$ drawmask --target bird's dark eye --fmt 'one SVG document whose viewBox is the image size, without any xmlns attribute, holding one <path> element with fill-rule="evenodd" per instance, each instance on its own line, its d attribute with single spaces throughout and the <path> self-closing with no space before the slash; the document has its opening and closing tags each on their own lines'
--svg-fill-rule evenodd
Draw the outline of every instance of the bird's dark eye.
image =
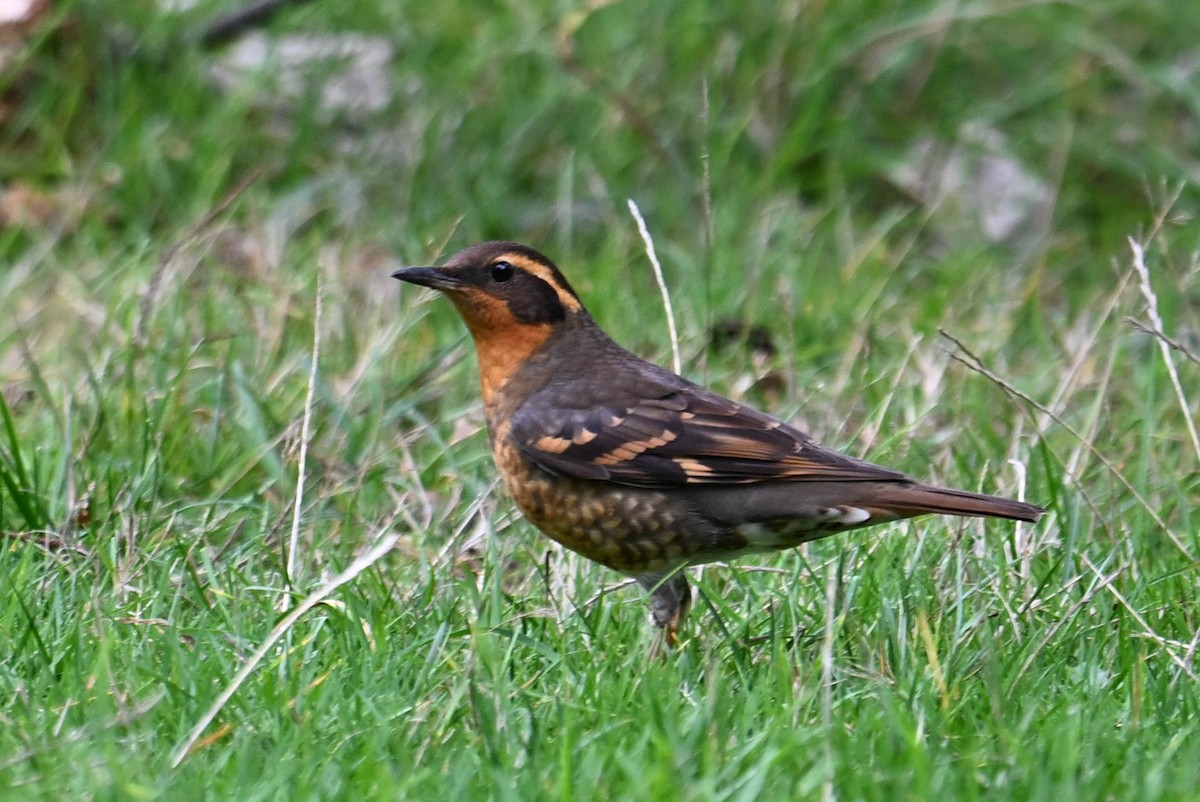
<svg viewBox="0 0 1200 802">
<path fill-rule="evenodd" d="M 505 282 L 512 278 L 515 274 L 515 269 L 508 261 L 499 261 L 491 265 L 490 274 L 492 279 L 497 282 Z"/>
</svg>

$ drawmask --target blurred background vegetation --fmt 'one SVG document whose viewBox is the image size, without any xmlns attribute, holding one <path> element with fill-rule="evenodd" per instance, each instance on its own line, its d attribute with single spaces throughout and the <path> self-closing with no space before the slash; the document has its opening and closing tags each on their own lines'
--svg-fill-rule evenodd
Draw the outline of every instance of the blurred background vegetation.
<svg viewBox="0 0 1200 802">
<path fill-rule="evenodd" d="M 0 783 L 32 797 L 533 796 L 709 799 L 832 793 L 848 798 L 1188 798 L 1200 767 L 1195 669 L 1200 450 L 1194 439 L 1200 323 L 1196 176 L 1200 167 L 1200 17 L 1189 2 L 884 2 L 296 2 L 227 36 L 212 27 L 238 3 L 55 0 L 0 28 L 0 532 Z M 493 488 L 470 347 L 451 309 L 387 278 L 397 264 L 431 264 L 482 238 L 519 239 L 551 255 L 617 341 L 660 362 L 670 353 L 662 304 L 626 199 L 638 202 L 656 242 L 679 321 L 685 373 L 809 428 L 824 442 L 939 482 L 1028 497 L 1053 508 L 1036 530 L 929 522 L 894 536 L 854 535 L 705 576 L 694 640 L 661 671 L 646 670 L 641 602 L 632 590 L 596 598 L 613 576 L 550 550 Z M 302 622 L 211 728 L 211 739 L 175 772 L 167 757 L 287 606 L 358 555 L 383 530 L 403 533 L 397 553 Z M 1167 343 L 1129 321 L 1155 328 L 1129 240 L 1141 244 Z M 301 533 L 296 571 L 284 570 L 299 479 Z M 310 434 L 302 429 L 316 329 L 320 337 Z M 954 335 L 996 375 L 991 379 L 951 358 L 972 358 L 938 331 Z"/>
</svg>

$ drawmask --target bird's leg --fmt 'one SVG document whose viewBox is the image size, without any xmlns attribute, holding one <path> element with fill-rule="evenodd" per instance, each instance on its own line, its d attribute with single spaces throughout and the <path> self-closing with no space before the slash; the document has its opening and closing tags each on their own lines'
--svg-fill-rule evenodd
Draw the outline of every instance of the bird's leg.
<svg viewBox="0 0 1200 802">
<path fill-rule="evenodd" d="M 677 645 L 679 629 L 692 603 L 692 592 L 684 572 L 681 570 L 665 578 L 660 575 L 645 576 L 638 579 L 639 583 L 651 596 L 651 620 L 656 630 L 650 649 L 650 657 L 655 657 L 668 651 Z"/>
</svg>

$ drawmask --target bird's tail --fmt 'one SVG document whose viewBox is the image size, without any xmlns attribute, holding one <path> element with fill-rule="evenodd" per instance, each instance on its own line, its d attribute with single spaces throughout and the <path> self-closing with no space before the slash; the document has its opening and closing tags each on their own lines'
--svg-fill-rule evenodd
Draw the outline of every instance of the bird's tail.
<svg viewBox="0 0 1200 802">
<path fill-rule="evenodd" d="M 871 497 L 869 506 L 887 515 L 903 518 L 926 514 L 946 514 L 963 516 L 992 517 L 1031 522 L 1036 522 L 1044 512 L 1043 508 L 1023 502 L 982 494 L 918 484 L 898 484 L 881 486 Z"/>
</svg>

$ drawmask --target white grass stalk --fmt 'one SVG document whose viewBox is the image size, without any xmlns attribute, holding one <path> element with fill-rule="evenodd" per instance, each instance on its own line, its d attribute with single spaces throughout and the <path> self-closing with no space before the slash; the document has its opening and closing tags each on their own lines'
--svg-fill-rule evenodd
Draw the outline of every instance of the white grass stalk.
<svg viewBox="0 0 1200 802">
<path fill-rule="evenodd" d="M 833 652 L 835 637 L 837 593 L 837 565 L 831 562 L 827 571 L 825 595 L 825 629 L 821 651 L 821 703 L 822 723 L 826 733 L 824 740 L 824 760 L 822 790 L 822 802 L 833 802 L 836 798 L 833 781 L 834 769 L 834 757 L 832 753 L 830 733 L 833 726 L 832 701 L 833 669 Z"/>
<path fill-rule="evenodd" d="M 1023 603 L 1028 604 L 1035 592 L 1032 574 L 1032 558 L 1034 550 L 1034 541 L 1033 537 L 1027 537 L 1024 525 L 1018 521 L 1014 530 L 1014 536 L 1017 555 L 1020 561 L 1020 574 L 1023 590 Z M 1027 472 L 1025 463 L 1017 459 L 1008 459 L 1008 464 L 1013 468 L 1016 478 L 1017 498 L 1022 501 L 1026 500 L 1026 488 Z"/>
<path fill-rule="evenodd" d="M 675 373 L 681 373 L 681 358 L 676 325 L 669 293 L 653 241 L 639 208 L 634 200 L 626 199 L 629 209 L 637 224 L 638 229 L 646 248 L 647 255 L 652 265 L 662 298 L 666 313 L 673 354 L 673 368 Z"/>
<path fill-rule="evenodd" d="M 1200 440 L 1190 406 L 1182 388 L 1172 356 L 1171 350 L 1166 340 L 1165 330 L 1158 308 L 1157 297 L 1152 287 L 1149 272 L 1145 262 L 1143 246 L 1130 236 L 1128 240 L 1133 253 L 1133 266 L 1140 279 L 1142 293 L 1147 303 L 1147 311 L 1168 373 L 1183 414 L 1197 459 L 1200 460 Z"/>
<path fill-rule="evenodd" d="M 311 362 L 301 430 L 298 466 L 298 474 L 293 513 L 293 517 L 286 563 L 286 573 L 289 584 L 294 587 L 298 580 L 296 568 L 303 503 L 307 459 L 320 349 L 322 308 L 322 290 L 321 273 L 318 269 L 316 285 L 316 296 L 313 329 L 313 340 Z"/>
<path fill-rule="evenodd" d="M 1165 638 L 1154 630 L 1143 616 L 1111 582 L 1104 582 L 1103 586 L 1142 628 L 1142 636 L 1161 646 L 1169 658 L 1194 682 L 1200 682 L 1200 679 L 1189 664 L 1175 652 L 1173 648 L 1186 648 L 1186 644 Z M 1104 577 L 1102 572 L 1085 553 L 1081 559 L 1097 577 L 1103 581 Z"/>
<path fill-rule="evenodd" d="M 347 569 L 315 591 L 289 612 L 272 630 L 264 641 L 246 662 L 195 725 L 183 743 L 177 748 L 172 758 L 172 767 L 178 767 L 189 755 L 192 749 L 207 728 L 244 682 L 257 668 L 274 645 L 301 617 L 343 585 L 351 581 L 388 553 L 395 545 L 400 536 L 398 531 L 378 538 L 373 547 L 354 561 Z"/>
</svg>

